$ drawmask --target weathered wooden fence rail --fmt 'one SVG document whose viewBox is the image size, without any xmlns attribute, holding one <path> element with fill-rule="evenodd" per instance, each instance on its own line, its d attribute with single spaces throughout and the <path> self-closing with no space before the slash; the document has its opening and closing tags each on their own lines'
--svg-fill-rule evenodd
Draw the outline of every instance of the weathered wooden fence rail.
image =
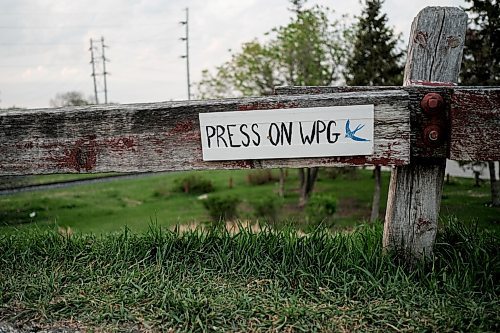
<svg viewBox="0 0 500 333">
<path fill-rule="evenodd" d="M 500 121 L 500 88 L 477 89 L 471 88 L 394 87 L 379 89 L 368 87 L 285 87 L 277 89 L 278 96 L 222 100 L 121 105 L 104 105 L 50 109 L 11 111 L 0 114 L 0 175 L 12 175 L 85 172 L 132 172 L 184 170 L 329 166 L 354 165 L 383 165 L 394 166 L 410 164 L 411 158 L 428 157 L 446 157 L 458 160 L 500 160 L 500 149 L 498 149 Z M 226 161 L 211 162 L 203 161 L 198 117 L 200 113 L 246 110 L 287 109 L 291 108 L 353 105 L 374 103 L 374 154 L 368 156 Z M 423 111 L 420 103 L 428 93 L 440 94 L 444 101 L 438 112 L 444 120 L 440 128 L 436 129 L 438 137 L 433 141 L 429 139 L 429 128 L 433 129 L 435 125 L 431 115 Z"/>
<path fill-rule="evenodd" d="M 441 195 L 445 158 L 469 161 L 500 160 L 500 87 L 458 87 L 453 83 L 457 81 L 461 59 L 467 18 L 464 12 L 456 8 L 428 7 L 421 11 L 413 23 L 403 87 L 277 87 L 275 96 L 205 101 L 193 101 L 124 105 L 101 105 L 82 107 L 0 112 L 0 175 L 13 175 L 82 172 L 136 172 L 178 170 L 331 166 L 352 165 L 386 165 L 394 167 L 391 179 L 384 233 L 384 247 L 408 250 L 413 256 L 430 255 L 435 236 Z M 303 113 L 314 108 L 350 105 L 373 105 L 373 151 L 369 155 L 271 159 L 234 159 L 228 154 L 227 160 L 215 161 L 203 160 L 199 115 L 214 112 L 260 110 L 284 110 L 307 108 Z M 352 132 L 347 122 L 345 133 Z"/>
</svg>

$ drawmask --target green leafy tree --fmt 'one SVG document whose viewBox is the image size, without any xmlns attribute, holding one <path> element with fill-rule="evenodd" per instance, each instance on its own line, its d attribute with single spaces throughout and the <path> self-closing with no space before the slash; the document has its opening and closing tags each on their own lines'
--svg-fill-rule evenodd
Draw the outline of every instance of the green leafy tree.
<svg viewBox="0 0 500 333">
<path fill-rule="evenodd" d="M 401 85 L 403 78 L 403 62 L 404 51 L 398 48 L 399 36 L 395 35 L 394 30 L 387 25 L 388 20 L 386 14 L 382 12 L 382 8 L 383 0 L 366 0 L 362 13 L 354 27 L 352 34 L 353 39 L 352 52 L 347 61 L 344 75 L 347 85 L 367 86 L 374 85 L 380 86 L 389 85 Z M 380 166 L 376 166 L 374 172 L 375 180 L 375 184 L 370 221 L 372 222 L 378 219 L 380 206 L 381 176 Z"/>
<path fill-rule="evenodd" d="M 472 6 L 466 10 L 469 15 L 469 25 L 466 36 L 463 60 L 460 76 L 462 84 L 471 85 L 499 85 L 500 81 L 500 3 L 496 0 L 464 0 Z"/>
<path fill-rule="evenodd" d="M 469 13 L 469 25 L 466 37 L 462 67 L 461 72 L 461 83 L 467 85 L 500 85 L 500 4 L 498 0 L 467 0 L 465 1 L 472 6 L 465 10 Z M 492 206 L 500 207 L 500 169 L 496 175 L 495 163 L 491 161 L 487 163 L 489 168 L 492 202 Z"/>
<path fill-rule="evenodd" d="M 278 59 L 275 55 L 276 51 L 272 45 L 262 44 L 255 40 L 242 44 L 242 50 L 232 55 L 230 60 L 217 67 L 214 74 L 207 70 L 202 71 L 202 78 L 198 85 L 198 96 L 203 99 L 210 98 L 221 98 L 245 96 L 252 96 L 269 95 L 273 93 L 274 86 L 282 84 L 283 80 L 280 76 Z"/>
<path fill-rule="evenodd" d="M 324 7 L 316 6 L 305 8 L 306 1 L 300 0 L 292 0 L 292 16 L 290 22 L 286 25 L 275 28 L 268 33 L 269 39 L 264 43 L 254 40 L 243 45 L 241 51 L 232 54 L 231 59 L 216 68 L 214 74 L 206 69 L 202 74 L 202 79 L 198 84 L 199 98 L 212 98 L 265 95 L 273 94 L 274 86 L 285 85 L 330 85 L 338 81 L 343 57 L 345 53 L 344 43 L 338 22 L 329 20 L 330 9 Z M 304 205 L 313 189 L 318 172 L 317 168 L 299 169 L 301 184 L 301 194 L 299 204 Z"/>
</svg>

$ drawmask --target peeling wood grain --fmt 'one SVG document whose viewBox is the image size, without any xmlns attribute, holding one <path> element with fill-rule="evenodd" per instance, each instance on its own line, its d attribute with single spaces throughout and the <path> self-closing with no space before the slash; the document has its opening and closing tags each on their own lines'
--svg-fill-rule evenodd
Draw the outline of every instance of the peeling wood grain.
<svg viewBox="0 0 500 333">
<path fill-rule="evenodd" d="M 500 88 L 490 88 L 474 89 L 467 88 L 455 90 L 452 96 L 452 106 L 450 116 L 451 129 L 450 138 L 450 158 L 454 160 L 465 161 L 496 161 L 500 160 Z"/>
<path fill-rule="evenodd" d="M 384 228 L 383 243 L 384 248 L 403 253 L 412 259 L 432 256 L 438 220 L 445 166 L 445 158 L 414 158 L 410 165 L 394 168 L 391 176 Z M 467 22 L 467 15 L 461 9 L 446 7 L 427 7 L 420 12 L 414 20 L 412 26 L 407 60 L 405 71 L 404 85 L 408 86 L 417 82 L 446 82 L 446 86 L 457 82 L 463 49 L 463 37 L 465 33 Z M 449 43 L 450 38 L 461 42 L 457 45 Z M 415 118 L 411 123 L 415 127 Z M 435 121 L 441 121 L 439 117 Z"/>
<path fill-rule="evenodd" d="M 456 83 L 455 73 L 459 73 L 463 50 L 465 35 L 465 29 L 461 28 L 467 25 L 467 17 L 461 9 L 452 7 L 426 7 L 419 14 L 412 23 L 411 34 L 407 59 L 411 60 L 406 62 L 405 73 L 405 85 L 410 85 L 416 81 L 444 82 L 448 83 Z M 421 41 L 425 39 L 425 44 Z"/>
<path fill-rule="evenodd" d="M 280 96 L 238 99 L 123 105 L 105 105 L 82 107 L 13 111 L 0 114 L 0 175 L 8 175 L 86 172 L 137 172 L 179 170 L 211 169 L 270 168 L 282 166 L 292 167 L 377 164 L 386 165 L 403 165 L 409 163 L 410 156 L 408 102 L 408 93 L 400 90 L 369 91 L 303 96 Z M 254 109 L 258 110 L 282 108 L 313 107 L 355 104 L 375 104 L 375 138 L 373 155 L 344 158 L 322 158 L 275 160 L 208 162 L 202 160 L 198 113 L 203 112 L 216 112 Z"/>
</svg>

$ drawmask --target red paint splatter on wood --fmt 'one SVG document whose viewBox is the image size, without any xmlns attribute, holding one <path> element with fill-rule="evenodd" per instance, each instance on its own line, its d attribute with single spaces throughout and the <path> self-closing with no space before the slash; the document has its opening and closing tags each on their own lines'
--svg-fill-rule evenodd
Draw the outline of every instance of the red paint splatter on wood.
<svg viewBox="0 0 500 333">
<path fill-rule="evenodd" d="M 454 159 L 482 161 L 490 161 L 500 159 L 500 149 L 498 149 L 498 142 L 500 142 L 500 89 L 486 89 L 482 90 L 472 89 L 470 90 L 457 90 L 452 96 L 452 108 L 450 112 L 451 131 L 450 134 L 450 157 Z"/>
<path fill-rule="evenodd" d="M 176 123 L 174 127 L 171 131 L 173 134 L 189 132 L 193 130 L 194 126 L 192 121 L 180 121 Z"/>
<path fill-rule="evenodd" d="M 467 91 L 456 91 L 452 96 L 452 110 L 454 114 L 461 113 L 465 121 L 471 113 L 479 115 L 485 119 L 498 119 L 500 112 L 500 90 L 484 91 L 482 92 L 477 90 Z"/>
<path fill-rule="evenodd" d="M 85 138 L 79 139 L 73 144 L 73 147 L 64 150 L 63 156 L 49 158 L 50 162 L 55 162 L 58 168 L 65 169 L 71 169 L 75 170 L 79 172 L 82 170 L 89 171 L 95 168 L 97 160 L 97 146 L 95 140 L 96 136 L 92 135 Z"/>
<path fill-rule="evenodd" d="M 124 153 L 131 150 L 134 152 L 137 145 L 134 138 L 132 137 L 122 137 L 120 138 L 115 138 L 107 139 L 103 142 L 106 146 L 106 147 L 113 151 L 120 153 Z"/>
<path fill-rule="evenodd" d="M 201 141 L 201 135 L 198 128 L 194 125 L 193 121 L 178 121 L 172 129 L 167 132 L 163 133 L 163 136 L 168 139 L 156 143 L 159 144 L 164 144 L 173 138 L 173 139 L 178 140 L 184 142 L 194 142 Z"/>
</svg>

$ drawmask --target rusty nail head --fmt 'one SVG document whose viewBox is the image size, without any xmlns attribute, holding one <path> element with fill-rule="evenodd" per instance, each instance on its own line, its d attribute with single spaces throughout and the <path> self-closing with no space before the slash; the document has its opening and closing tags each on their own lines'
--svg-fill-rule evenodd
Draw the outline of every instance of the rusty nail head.
<svg viewBox="0 0 500 333">
<path fill-rule="evenodd" d="M 423 98 L 420 104 L 425 113 L 432 115 L 440 111 L 442 111 L 444 105 L 444 101 L 441 95 L 437 93 L 427 93 Z"/>
</svg>

